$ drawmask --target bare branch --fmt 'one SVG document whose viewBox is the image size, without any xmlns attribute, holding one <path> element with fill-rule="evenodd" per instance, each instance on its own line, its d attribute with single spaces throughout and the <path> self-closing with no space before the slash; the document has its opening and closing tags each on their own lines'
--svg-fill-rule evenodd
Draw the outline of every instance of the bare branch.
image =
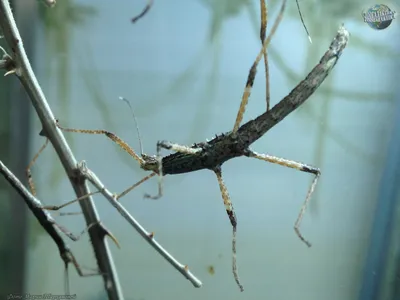
<svg viewBox="0 0 400 300">
<path fill-rule="evenodd" d="M 91 192 L 85 182 L 77 180 L 74 176 L 74 169 L 76 165 L 76 160 L 62 133 L 55 125 L 55 119 L 33 71 L 30 64 L 23 46 L 23 43 L 14 19 L 8 0 L 0 0 L 0 25 L 5 39 L 12 52 L 10 55 L 15 63 L 14 72 L 24 87 L 31 100 L 39 118 L 40 118 L 45 134 L 49 139 L 53 146 L 65 170 L 78 197 L 81 197 Z M 100 271 L 103 275 L 104 286 L 110 299 L 122 299 L 123 297 L 117 274 L 110 251 L 99 226 L 95 226 L 89 233 L 94 250 L 96 258 Z M 87 225 L 99 222 L 99 218 L 92 199 L 90 198 L 79 202 L 86 220 Z"/>
<path fill-rule="evenodd" d="M 191 273 L 187 265 L 184 265 L 179 262 L 160 245 L 154 238 L 154 233 L 150 233 L 146 231 L 136 219 L 132 217 L 128 211 L 119 203 L 117 199 L 117 195 L 113 195 L 110 191 L 108 191 L 104 185 L 99 179 L 91 170 L 87 168 L 85 161 L 83 161 L 78 164 L 78 168 L 85 178 L 90 181 L 117 210 L 137 231 L 154 249 L 158 252 L 176 269 L 187 279 L 193 284 L 193 286 L 198 288 L 202 286 L 202 282 Z"/>
<path fill-rule="evenodd" d="M 100 272 L 84 273 L 81 269 L 70 249 L 61 236 L 60 230 L 73 240 L 79 240 L 79 235 L 78 237 L 69 232 L 64 228 L 56 223 L 52 216 L 42 208 L 42 203 L 29 192 L 12 172 L 0 161 L 0 172 L 10 184 L 20 195 L 39 222 L 56 244 L 59 250 L 61 258 L 64 262 L 66 271 L 68 268 L 68 264 L 72 263 L 79 275 L 84 277 L 91 276 L 100 275 Z M 91 224 L 85 232 L 97 224 Z"/>
</svg>

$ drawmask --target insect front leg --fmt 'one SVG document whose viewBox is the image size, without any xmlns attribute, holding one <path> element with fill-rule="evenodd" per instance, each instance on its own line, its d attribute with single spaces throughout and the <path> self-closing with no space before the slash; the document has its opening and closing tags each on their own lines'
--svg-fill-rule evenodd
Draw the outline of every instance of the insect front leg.
<svg viewBox="0 0 400 300">
<path fill-rule="evenodd" d="M 113 133 L 105 130 L 101 130 L 97 129 L 93 130 L 83 129 L 78 129 L 62 127 L 59 123 L 57 119 L 56 122 L 56 126 L 61 130 L 67 132 L 81 133 L 95 135 L 104 135 L 116 144 L 133 158 L 141 165 L 145 164 L 143 158 L 138 155 L 128 144 L 119 137 Z"/>
<path fill-rule="evenodd" d="M 194 148 L 169 142 L 170 141 L 159 141 L 157 144 L 157 155 L 156 157 L 158 165 L 158 191 L 157 195 L 153 196 L 146 194 L 143 196 L 146 198 L 153 199 L 155 200 L 160 198 L 163 194 L 163 171 L 162 162 L 161 149 L 163 148 L 168 150 L 172 150 L 176 152 L 187 154 L 195 154 L 203 150 L 200 148 Z"/>
</svg>

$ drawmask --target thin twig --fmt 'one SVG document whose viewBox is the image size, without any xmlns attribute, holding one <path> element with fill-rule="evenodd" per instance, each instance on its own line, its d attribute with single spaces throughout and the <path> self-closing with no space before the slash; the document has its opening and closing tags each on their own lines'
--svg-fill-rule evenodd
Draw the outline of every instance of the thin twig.
<svg viewBox="0 0 400 300">
<path fill-rule="evenodd" d="M 56 244 L 59 250 L 60 256 L 64 262 L 66 272 L 68 268 L 69 263 L 72 263 L 80 276 L 89 276 L 100 275 L 100 272 L 84 273 L 75 258 L 70 249 L 61 236 L 60 231 L 66 234 L 71 239 L 75 241 L 79 239 L 79 236 L 77 237 L 58 224 L 56 222 L 49 213 L 42 208 L 42 203 L 28 191 L 13 173 L 0 161 L 0 172 L 13 188 L 18 192 L 38 221 L 50 236 Z M 96 224 L 91 224 L 84 232 L 91 228 Z M 69 287 L 66 285 L 66 293 L 69 294 Z M 68 277 L 65 278 L 68 282 Z"/>
<path fill-rule="evenodd" d="M 202 282 L 191 273 L 187 265 L 184 265 L 179 262 L 158 243 L 154 238 L 154 233 L 150 233 L 146 231 L 136 219 L 132 217 L 128 211 L 119 203 L 117 199 L 117 195 L 113 195 L 110 191 L 108 191 L 104 185 L 94 173 L 89 169 L 84 160 L 78 164 L 78 168 L 85 178 L 93 184 L 103 195 L 117 210 L 121 215 L 124 218 L 129 222 L 146 241 L 158 252 L 176 269 L 187 279 L 193 284 L 193 286 L 198 288 L 202 286 Z"/>
<path fill-rule="evenodd" d="M 131 22 L 134 23 L 136 22 L 147 14 L 153 4 L 153 0 L 147 0 L 147 4 L 140 14 L 136 16 L 131 19 Z"/>
<path fill-rule="evenodd" d="M 11 56 L 15 64 L 15 73 L 27 92 L 38 115 L 42 123 L 43 129 L 53 146 L 68 176 L 77 196 L 81 197 L 91 192 L 86 183 L 78 180 L 73 176 L 75 167 L 77 162 L 61 131 L 57 129 L 54 122 L 55 118 L 50 108 L 33 71 L 23 46 L 23 43 L 13 16 L 8 0 L 0 0 L 0 25 L 5 39 L 12 52 Z M 99 269 L 103 276 L 104 286 L 108 294 L 109 299 L 123 299 L 123 296 L 118 277 L 110 251 L 102 233 L 101 226 L 95 226 L 89 233 Z M 90 197 L 80 203 L 87 225 L 99 222 L 99 218 L 92 199 Z"/>
</svg>

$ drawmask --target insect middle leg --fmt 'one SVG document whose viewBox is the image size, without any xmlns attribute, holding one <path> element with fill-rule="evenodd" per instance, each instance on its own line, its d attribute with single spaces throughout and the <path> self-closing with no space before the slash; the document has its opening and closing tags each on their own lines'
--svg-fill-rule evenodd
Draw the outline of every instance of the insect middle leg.
<svg viewBox="0 0 400 300">
<path fill-rule="evenodd" d="M 31 170 L 34 165 L 41 154 L 45 149 L 47 146 L 49 141 L 47 137 L 45 142 L 34 156 L 26 169 L 26 174 L 28 181 L 28 185 L 31 192 L 34 197 L 36 194 L 36 189 L 34 184 Z"/>
<path fill-rule="evenodd" d="M 236 216 L 228 191 L 224 182 L 222 178 L 222 174 L 221 167 L 217 166 L 213 170 L 217 177 L 221 193 L 225 208 L 232 226 L 233 231 L 232 240 L 232 270 L 235 280 L 241 291 L 245 290 L 240 282 L 237 269 L 236 256 L 236 243 L 237 221 Z M 162 195 L 162 175 L 163 177 L 162 167 L 161 148 L 181 153 L 192 155 L 198 154 L 200 152 L 204 150 L 199 147 L 190 147 L 177 144 L 166 141 L 159 141 L 157 144 L 157 158 L 159 165 L 159 193 L 155 196 L 151 196 L 146 193 L 145 197 L 153 199 L 159 199 Z"/>
<path fill-rule="evenodd" d="M 77 241 L 87 232 L 94 226 L 100 224 L 100 222 L 93 223 L 87 226 L 82 232 L 77 235 L 74 234 L 67 229 L 61 225 L 52 220 L 50 222 L 62 232 L 69 238 L 73 241 Z M 71 204 L 85 199 L 91 196 L 100 192 L 101 191 L 96 191 L 83 196 L 58 206 L 54 205 L 41 206 L 40 209 L 53 211 L 57 211 Z M 107 236 L 115 243 L 118 248 L 120 248 L 119 242 L 118 241 L 114 235 L 103 226 L 101 225 L 100 227 L 102 230 L 105 236 Z"/>
<path fill-rule="evenodd" d="M 297 235 L 300 239 L 302 241 L 309 247 L 311 247 L 311 243 L 304 238 L 299 229 L 305 212 L 309 202 L 317 184 L 319 178 L 321 174 L 320 169 L 298 162 L 290 160 L 285 159 L 278 157 L 265 154 L 260 154 L 251 150 L 247 150 L 245 153 L 246 156 L 258 159 L 272 163 L 277 164 L 304 172 L 314 174 L 315 176 L 309 189 L 306 198 L 303 203 L 297 219 L 294 226 L 294 229 Z"/>
<path fill-rule="evenodd" d="M 232 270 L 235 280 L 241 291 L 245 290 L 244 289 L 241 283 L 238 275 L 236 259 L 236 240 L 237 224 L 237 220 L 235 212 L 226 186 L 223 180 L 222 175 L 221 167 L 219 166 L 213 170 L 217 177 L 218 182 L 223 200 L 225 208 L 231 223 L 233 231 L 232 238 Z"/>
<path fill-rule="evenodd" d="M 142 152 L 142 157 L 137 154 L 129 145 L 115 134 L 105 130 L 101 130 L 95 129 L 96 130 L 78 129 L 62 127 L 57 120 L 55 125 L 60 129 L 67 132 L 82 133 L 87 134 L 104 135 L 119 146 L 123 150 L 127 153 L 138 162 L 141 167 L 145 164 L 145 160 L 143 159 L 144 155 Z M 145 177 L 118 195 L 117 194 L 117 199 L 121 198 L 139 185 L 152 177 L 158 173 L 154 172 L 153 173 Z M 79 201 L 76 199 L 70 202 Z"/>
<path fill-rule="evenodd" d="M 28 186 L 30 191 L 33 196 L 36 196 L 36 188 L 34 183 L 32 174 L 31 170 L 46 147 L 47 147 L 49 141 L 47 137 L 45 142 L 34 156 L 26 169 L 26 174 L 28 178 Z M 71 232 L 67 229 L 56 222 L 52 219 L 49 218 L 47 221 L 51 223 L 72 240 L 77 241 L 92 227 L 99 223 L 93 223 L 88 225 L 80 234 L 76 235 Z M 69 205 L 74 203 L 85 199 L 100 192 L 101 191 L 96 191 L 80 197 L 71 201 L 66 202 L 60 205 L 43 205 L 37 209 L 57 211 Z M 110 237 L 115 244 L 119 247 L 119 243 L 112 233 L 107 230 L 102 226 L 101 227 L 105 234 Z M 81 214 L 76 212 L 60 213 L 60 215 L 70 215 Z"/>
<path fill-rule="evenodd" d="M 36 163 L 39 157 L 48 145 L 50 139 L 46 138 L 45 142 L 34 156 L 28 165 L 25 172 L 26 174 L 28 183 L 28 187 L 30 191 L 33 196 L 36 196 L 36 188 L 35 184 L 33 180 L 32 171 L 32 169 Z M 81 212 L 60 212 L 59 214 L 60 216 L 73 215 L 77 215 L 83 213 Z M 82 199 L 86 199 L 86 198 L 95 193 L 90 193 L 89 195 L 81 197 L 76 200 L 68 202 L 69 203 L 73 203 Z M 67 205 L 69 205 L 68 204 L 61 206 L 63 207 Z"/>
</svg>

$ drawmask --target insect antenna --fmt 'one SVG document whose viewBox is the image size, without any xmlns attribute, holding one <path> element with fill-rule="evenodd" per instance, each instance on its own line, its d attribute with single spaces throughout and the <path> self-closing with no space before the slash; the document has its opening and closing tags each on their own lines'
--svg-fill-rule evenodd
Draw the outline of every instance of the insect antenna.
<svg viewBox="0 0 400 300">
<path fill-rule="evenodd" d="M 143 148 L 142 141 L 138 124 L 137 120 L 135 116 L 134 111 L 131 104 L 129 100 L 125 98 L 120 96 L 119 99 L 125 102 L 126 102 L 130 109 L 133 119 L 134 120 L 137 133 L 139 141 L 140 146 L 140 150 L 142 157 L 144 153 L 143 151 Z"/>
<path fill-rule="evenodd" d="M 311 44 L 312 42 L 312 40 L 308 30 L 305 24 L 300 8 L 299 4 L 299 0 L 296 0 L 296 3 L 300 17 L 301 21 L 306 32 L 308 36 L 308 38 L 310 42 Z"/>
</svg>

